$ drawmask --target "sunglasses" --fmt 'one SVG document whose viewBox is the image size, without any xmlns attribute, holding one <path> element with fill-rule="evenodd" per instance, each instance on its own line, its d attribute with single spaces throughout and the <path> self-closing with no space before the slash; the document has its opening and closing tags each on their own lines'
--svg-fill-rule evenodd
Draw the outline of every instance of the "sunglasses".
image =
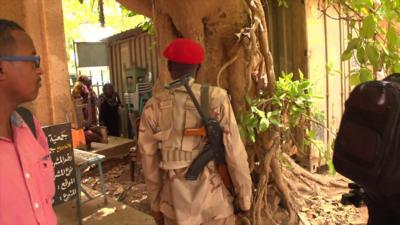
<svg viewBox="0 0 400 225">
<path fill-rule="evenodd" d="M 6 61 L 13 62 L 20 61 L 33 62 L 35 64 L 35 68 L 40 68 L 40 63 L 41 59 L 40 56 L 0 56 L 0 61 Z"/>
</svg>

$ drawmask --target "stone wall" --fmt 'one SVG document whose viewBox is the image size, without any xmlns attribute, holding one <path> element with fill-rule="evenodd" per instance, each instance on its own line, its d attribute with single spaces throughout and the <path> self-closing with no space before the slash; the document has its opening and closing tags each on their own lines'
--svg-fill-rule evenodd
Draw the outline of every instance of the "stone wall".
<svg viewBox="0 0 400 225">
<path fill-rule="evenodd" d="M 33 39 L 38 53 L 42 58 L 42 67 L 44 71 L 42 86 L 39 96 L 34 102 L 27 104 L 27 107 L 31 109 L 43 125 L 66 122 L 72 120 L 72 103 L 70 99 L 70 94 L 64 31 L 62 4 L 62 0 L 0 0 L 0 18 L 12 20 L 23 26 Z"/>
</svg>

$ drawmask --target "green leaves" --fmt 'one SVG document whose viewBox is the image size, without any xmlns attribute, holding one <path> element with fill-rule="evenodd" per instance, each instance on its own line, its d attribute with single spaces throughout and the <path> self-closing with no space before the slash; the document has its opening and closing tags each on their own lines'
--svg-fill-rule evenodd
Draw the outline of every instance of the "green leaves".
<svg viewBox="0 0 400 225">
<path fill-rule="evenodd" d="M 361 47 L 357 49 L 357 59 L 360 64 L 365 64 L 367 61 L 365 49 L 362 47 Z"/>
<path fill-rule="evenodd" d="M 255 143 L 256 139 L 256 135 L 254 129 L 247 128 L 249 129 L 247 129 L 248 131 L 248 139 L 251 143 Z"/>
<path fill-rule="evenodd" d="M 357 49 L 360 45 L 361 43 L 359 38 L 354 38 L 350 40 L 345 51 L 342 54 L 341 59 L 342 61 L 346 61 L 350 59 L 351 58 L 353 54 L 353 50 Z"/>
<path fill-rule="evenodd" d="M 254 106 L 251 107 L 252 112 L 259 116 L 261 118 L 265 118 L 265 112 L 261 110 Z"/>
<path fill-rule="evenodd" d="M 369 69 L 365 68 L 361 68 L 360 73 L 360 81 L 363 82 L 369 81 L 373 79 L 373 77 L 372 73 Z"/>
<path fill-rule="evenodd" d="M 352 51 L 347 51 L 347 50 L 343 52 L 341 58 L 342 61 L 346 61 L 350 59 L 352 57 L 353 53 Z"/>
<path fill-rule="evenodd" d="M 362 37 L 368 39 L 372 38 L 374 36 L 377 24 L 373 15 L 368 15 L 370 16 L 365 17 L 362 23 L 361 33 L 360 31 L 361 38 Z"/>
<path fill-rule="evenodd" d="M 373 0 L 353 0 L 349 3 L 351 4 L 358 9 L 366 7 L 372 7 L 373 5 Z"/>
<path fill-rule="evenodd" d="M 278 0 L 278 6 L 281 7 L 288 8 L 288 5 L 287 0 Z"/>
<path fill-rule="evenodd" d="M 327 161 L 328 170 L 329 174 L 334 175 L 336 174 L 336 171 L 333 163 L 333 159 L 332 161 L 331 159 Z"/>
<path fill-rule="evenodd" d="M 361 42 L 359 38 L 353 38 L 353 39 L 349 41 L 348 46 L 346 50 L 347 51 L 351 51 L 358 48 L 359 47 Z"/>
<path fill-rule="evenodd" d="M 263 132 L 267 131 L 270 125 L 270 121 L 267 118 L 263 117 L 265 118 L 261 118 L 259 125 L 259 129 L 262 133 Z"/>
<path fill-rule="evenodd" d="M 355 86 L 361 83 L 368 81 L 373 80 L 373 77 L 374 78 L 371 70 L 365 67 L 364 67 L 360 69 L 352 72 L 350 76 L 349 75 L 349 80 L 350 86 Z"/>
<path fill-rule="evenodd" d="M 378 50 L 376 46 L 372 44 L 367 44 L 366 47 L 366 54 L 368 59 L 373 66 L 377 69 L 379 66 L 379 54 Z"/>
<path fill-rule="evenodd" d="M 271 128 L 280 133 L 282 140 L 295 139 L 293 133 L 299 126 L 299 121 L 306 121 L 312 118 L 316 121 L 323 121 L 323 115 L 312 106 L 315 98 L 312 93 L 312 84 L 309 80 L 305 79 L 303 74 L 300 71 L 298 79 L 294 79 L 292 73 L 284 74 L 283 72 L 276 82 L 276 87 L 274 95 L 266 100 L 262 94 L 253 99 L 248 96 L 245 96 L 246 103 L 248 104 L 248 110 L 240 113 L 237 117 L 241 137 L 251 143 L 256 142 L 259 133 L 268 132 Z M 314 145 L 318 150 L 321 157 L 325 157 L 329 163 L 330 157 L 326 154 L 330 154 L 321 140 L 318 140 L 314 131 L 309 130 L 305 127 L 305 132 L 304 143 L 308 145 Z M 367 75 L 365 79 L 369 79 Z"/>
<path fill-rule="evenodd" d="M 258 121 L 256 117 L 251 113 L 248 113 L 244 115 L 243 124 L 246 127 L 255 127 L 257 125 Z"/>
<path fill-rule="evenodd" d="M 400 73 L 400 63 L 396 63 L 393 67 L 393 72 L 396 73 Z"/>
<path fill-rule="evenodd" d="M 347 48 L 342 52 L 341 57 L 342 61 L 350 61 L 352 68 L 356 70 L 349 76 L 350 84 L 354 85 L 377 77 L 377 73 L 381 72 L 387 76 L 394 72 L 400 72 L 400 34 L 398 29 L 400 21 L 400 0 L 331 0 L 327 2 L 327 8 L 334 6 L 341 7 L 343 14 L 342 18 L 345 20 L 349 30 L 347 37 L 349 40 Z M 353 56 L 356 56 L 357 61 L 353 61 Z"/>
<path fill-rule="evenodd" d="M 281 75 L 276 83 L 276 93 L 269 99 L 265 99 L 261 94 L 258 98 L 252 99 L 247 95 L 245 98 L 250 110 L 241 113 L 238 117 L 238 122 L 240 126 L 240 130 L 241 136 L 251 142 L 254 142 L 258 133 L 268 131 L 271 127 L 278 128 L 283 128 L 282 130 L 290 129 L 296 126 L 300 117 L 304 116 L 312 106 L 313 100 L 311 89 L 312 85 L 310 81 L 304 78 L 304 76 L 300 71 L 298 80 L 293 80 L 293 74 L 291 73 Z M 267 108 L 266 105 L 272 106 L 275 111 L 266 111 Z M 287 119 L 283 118 L 288 115 Z"/>
<path fill-rule="evenodd" d="M 391 26 L 388 29 L 386 37 L 387 39 L 387 43 L 389 50 L 393 51 L 394 50 L 399 47 L 400 39 L 397 34 L 397 32 L 395 28 Z"/>
<path fill-rule="evenodd" d="M 350 86 L 355 86 L 361 83 L 360 77 L 358 73 L 357 73 L 350 75 L 349 80 Z"/>
<path fill-rule="evenodd" d="M 152 20 L 148 18 L 146 18 L 146 19 L 137 25 L 137 27 L 141 28 L 143 31 L 147 32 L 151 35 L 154 35 L 155 33 L 155 26 Z"/>
</svg>

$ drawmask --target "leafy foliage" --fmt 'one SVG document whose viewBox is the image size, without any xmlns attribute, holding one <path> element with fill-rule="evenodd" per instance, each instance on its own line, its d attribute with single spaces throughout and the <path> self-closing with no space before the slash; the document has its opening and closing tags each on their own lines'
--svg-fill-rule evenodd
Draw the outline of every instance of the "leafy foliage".
<svg viewBox="0 0 400 225">
<path fill-rule="evenodd" d="M 85 41 L 82 33 L 84 30 L 80 29 L 82 25 L 98 26 L 100 29 L 99 16 L 99 9 L 97 0 L 63 0 L 64 25 L 68 56 L 73 50 L 73 40 Z M 106 21 L 106 27 L 111 28 L 116 33 L 134 28 L 139 24 L 145 21 L 145 17 L 140 15 L 130 16 L 127 15 L 127 10 L 124 11 L 115 0 L 103 0 L 103 4 Z M 71 57 L 69 57 L 70 65 L 72 65 Z M 97 34 L 93 34 L 94 37 Z"/>
<path fill-rule="evenodd" d="M 347 20 L 350 30 L 348 37 L 348 44 L 346 49 L 342 54 L 342 61 L 354 60 L 358 66 L 352 72 L 350 76 L 350 84 L 355 85 L 370 80 L 376 79 L 378 73 L 382 73 L 386 75 L 396 72 L 400 72 L 400 39 L 399 35 L 400 29 L 400 0 L 328 0 L 328 6 L 337 9 L 339 5 L 343 13 L 340 18 Z"/>
<path fill-rule="evenodd" d="M 318 97 L 313 95 L 311 91 L 313 85 L 309 80 L 304 78 L 303 74 L 300 71 L 300 79 L 294 81 L 292 73 L 282 74 L 276 83 L 276 90 L 274 94 L 271 98 L 266 98 L 262 92 L 257 98 L 253 99 L 246 97 L 246 100 L 249 107 L 248 111 L 239 113 L 238 117 L 239 130 L 241 134 L 242 138 L 252 143 L 256 142 L 257 134 L 268 131 L 268 129 L 279 129 L 284 141 L 290 139 L 295 143 L 293 132 L 300 124 L 310 124 L 311 121 L 322 121 L 321 113 L 315 109 L 313 104 Z M 306 136 L 304 143 L 309 146 L 314 146 L 319 152 L 321 158 L 325 157 L 330 167 L 330 171 L 334 171 L 329 150 L 325 149 L 322 141 L 318 140 L 314 130 L 305 128 Z M 273 111 L 268 111 L 267 105 L 272 107 Z"/>
<path fill-rule="evenodd" d="M 277 0 L 278 4 L 278 6 L 288 8 L 288 5 L 287 0 Z"/>
<path fill-rule="evenodd" d="M 146 18 L 138 24 L 137 27 L 141 28 L 143 31 L 147 32 L 152 35 L 155 34 L 155 29 L 153 21 L 149 18 Z M 128 17 L 134 17 L 140 15 L 127 9 L 123 6 L 122 5 L 120 6 L 125 16 L 126 15 Z"/>
<path fill-rule="evenodd" d="M 141 28 L 143 31 L 147 32 L 152 35 L 156 34 L 155 33 L 155 27 L 153 22 L 150 18 L 146 18 L 145 20 L 140 23 L 137 27 Z"/>
</svg>

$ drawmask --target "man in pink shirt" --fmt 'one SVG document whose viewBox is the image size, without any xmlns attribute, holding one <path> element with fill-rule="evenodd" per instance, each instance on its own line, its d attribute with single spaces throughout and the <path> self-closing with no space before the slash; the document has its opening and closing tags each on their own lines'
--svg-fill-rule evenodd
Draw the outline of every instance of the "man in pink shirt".
<svg viewBox="0 0 400 225">
<path fill-rule="evenodd" d="M 36 137 L 20 115 L 15 111 L 18 105 L 34 100 L 37 96 L 40 86 L 40 77 L 42 73 L 40 66 L 40 58 L 37 54 L 32 40 L 26 32 L 18 25 L 11 21 L 0 19 L 0 225 L 54 225 L 58 223 L 52 205 L 52 200 L 55 192 L 54 173 L 46 138 L 37 120 L 34 118 Z"/>
</svg>

